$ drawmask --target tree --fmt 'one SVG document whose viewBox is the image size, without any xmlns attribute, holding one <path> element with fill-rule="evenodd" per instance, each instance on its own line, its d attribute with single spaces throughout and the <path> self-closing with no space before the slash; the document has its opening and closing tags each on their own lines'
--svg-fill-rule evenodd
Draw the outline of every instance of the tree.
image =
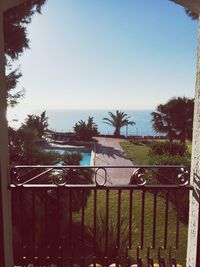
<svg viewBox="0 0 200 267">
<path fill-rule="evenodd" d="M 184 97 L 176 97 L 178 98 L 173 98 L 169 100 L 166 104 L 161 104 L 156 107 L 157 111 L 151 113 L 152 117 L 153 128 L 154 128 L 156 132 L 162 133 L 166 133 L 166 134 L 170 141 L 171 143 L 176 138 L 180 140 L 180 141 L 184 143 L 188 137 L 188 139 L 191 139 L 192 137 L 193 113 L 194 107 L 194 101 L 195 100 Z"/>
<path fill-rule="evenodd" d="M 77 212 L 86 208 L 88 198 L 91 194 L 91 190 L 66 190 L 66 188 L 62 186 L 63 183 L 75 185 L 73 184 L 93 184 L 93 172 L 91 168 L 77 169 L 68 169 L 63 170 L 61 165 L 61 169 L 40 175 L 46 168 L 37 169 L 33 168 L 27 172 L 22 169 L 11 173 L 11 180 L 16 183 L 23 182 L 30 179 L 30 178 L 35 176 L 38 178 L 28 183 L 41 184 L 61 184 L 56 188 L 52 188 L 52 190 L 46 190 L 45 186 L 39 190 L 34 190 L 34 201 L 33 198 L 33 194 L 30 194 L 30 190 L 22 190 L 20 195 L 18 190 L 14 190 L 12 196 L 13 224 L 14 238 L 13 238 L 15 262 L 19 265 L 23 256 L 21 246 L 22 240 L 26 240 L 26 244 L 29 252 L 29 248 L 31 248 L 33 233 L 37 238 L 37 245 L 41 255 L 45 255 L 46 249 L 46 244 L 48 244 L 50 249 L 49 254 L 54 255 L 58 252 L 58 248 L 56 240 L 58 240 L 58 232 L 54 230 L 59 226 L 59 241 L 62 241 L 62 252 L 66 259 L 70 258 L 71 252 L 69 249 L 69 242 L 72 229 L 80 234 L 80 229 L 83 229 L 83 224 L 73 221 L 68 223 L 73 212 Z M 31 157 L 28 164 L 47 164 L 49 165 L 53 163 L 47 162 L 47 158 L 51 159 L 53 155 L 52 153 L 56 156 L 56 152 L 49 152 L 39 151 L 35 155 L 38 157 Z M 82 157 L 79 153 L 70 153 L 68 154 L 64 154 L 62 158 L 65 164 L 70 165 L 74 164 L 79 165 Z M 39 266 L 43 266 L 44 262 L 43 257 L 39 257 L 37 262 Z M 80 249 L 81 247 L 80 238 L 78 236 L 75 241 Z M 48 202 L 48 212 L 43 208 Z M 44 227 L 44 222 L 47 221 L 51 222 Z M 67 265 L 66 260 L 63 260 L 63 264 Z M 24 220 L 21 220 L 21 216 L 22 212 Z M 33 212 L 37 215 L 33 219 Z M 29 228 L 34 223 L 35 227 Z M 23 227 L 23 233 L 20 231 Z"/>
<path fill-rule="evenodd" d="M 197 20 L 199 17 L 199 15 L 193 11 L 188 8 L 184 8 L 187 15 L 193 19 L 193 20 Z M 176 0 L 175 0 L 171 0 L 169 1 L 176 2 Z"/>
<path fill-rule="evenodd" d="M 6 77 L 7 91 L 7 104 L 12 107 L 13 107 L 17 104 L 18 104 L 19 99 L 23 98 L 25 94 L 25 90 L 24 89 L 16 91 L 16 87 L 18 83 L 19 79 L 22 75 L 20 71 L 18 69 L 14 69 L 16 70 L 10 72 Z"/>
<path fill-rule="evenodd" d="M 26 48 L 29 48 L 29 41 L 27 37 L 27 33 L 26 26 L 31 22 L 32 16 L 36 13 L 41 13 L 41 8 L 43 4 L 44 4 L 46 0 L 27 0 L 27 1 L 4 12 L 4 26 L 5 48 L 6 59 L 7 79 L 8 101 L 8 105 L 14 106 L 20 98 L 24 96 L 24 90 L 20 90 L 16 91 L 14 89 L 17 84 L 19 79 L 22 75 L 18 68 L 12 71 L 12 66 L 11 62 L 17 59 L 23 53 Z"/>
<path fill-rule="evenodd" d="M 111 112 L 108 112 L 110 118 L 103 118 L 103 120 L 106 124 L 110 125 L 115 128 L 114 135 L 115 137 L 119 137 L 120 135 L 120 129 L 125 126 L 130 125 L 134 125 L 135 123 L 134 121 L 130 121 L 130 115 L 129 117 L 126 113 L 117 110 L 115 114 Z"/>
<path fill-rule="evenodd" d="M 192 20 L 196 20 L 200 17 L 199 16 L 198 14 L 194 12 L 189 9 L 185 8 L 185 11 L 188 16 L 192 18 Z"/>
<path fill-rule="evenodd" d="M 37 147 L 36 142 L 38 137 L 37 130 L 32 128 L 22 128 L 15 130 L 13 128 L 9 127 L 9 137 L 10 163 L 13 165 L 23 164 L 26 165 L 33 165 L 37 164 L 44 165 L 53 165 L 58 163 L 61 161 L 61 157 L 59 153 L 52 151 L 46 151 L 38 146 Z"/>
<path fill-rule="evenodd" d="M 81 153 L 71 153 L 65 152 L 62 157 L 62 160 L 65 165 L 80 165 L 80 162 L 82 159 L 83 158 Z"/>
<path fill-rule="evenodd" d="M 46 111 L 44 111 L 40 116 L 34 115 L 28 115 L 26 121 L 25 119 L 25 123 L 22 124 L 22 128 L 28 128 L 35 129 L 37 131 L 39 139 L 40 138 L 41 138 L 48 126 L 48 117 L 46 117 Z"/>
<path fill-rule="evenodd" d="M 27 118 L 20 128 L 16 130 L 10 127 L 8 128 L 9 132 L 9 148 L 10 160 L 11 164 L 57 164 L 60 160 L 59 154 L 54 152 L 47 152 L 41 149 L 37 144 L 38 138 L 41 138 L 48 126 L 48 121 L 45 110 L 40 116 L 34 115 L 28 115 Z"/>
<path fill-rule="evenodd" d="M 98 130 L 98 126 L 94 123 L 94 118 L 89 116 L 88 121 L 85 121 L 81 120 L 76 123 L 74 127 L 74 129 L 75 133 L 81 138 L 81 140 L 87 141 L 85 140 L 91 140 L 93 136 L 95 136 L 99 134 Z"/>
</svg>

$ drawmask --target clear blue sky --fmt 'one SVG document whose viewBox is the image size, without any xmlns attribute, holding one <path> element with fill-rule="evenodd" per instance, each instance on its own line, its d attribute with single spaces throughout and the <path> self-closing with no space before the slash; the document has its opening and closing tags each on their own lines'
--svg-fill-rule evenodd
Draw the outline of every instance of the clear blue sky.
<svg viewBox="0 0 200 267">
<path fill-rule="evenodd" d="M 193 97 L 195 85 L 197 40 L 197 21 L 192 21 L 185 13 L 183 8 L 167 0 L 48 0 L 42 12 L 42 16 L 36 15 L 28 29 L 31 49 L 25 51 L 18 62 L 21 66 L 23 75 L 17 88 L 25 87 L 26 91 L 26 96 L 19 106 L 27 109 L 77 109 L 151 109 L 160 103 L 163 103 L 173 96 L 182 96 Z"/>
</svg>

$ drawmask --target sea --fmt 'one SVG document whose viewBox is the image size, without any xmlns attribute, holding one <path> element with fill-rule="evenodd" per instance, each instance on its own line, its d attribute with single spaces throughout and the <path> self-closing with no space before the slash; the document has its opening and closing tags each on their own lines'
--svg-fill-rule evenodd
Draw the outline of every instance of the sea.
<svg viewBox="0 0 200 267">
<path fill-rule="evenodd" d="M 75 124 L 76 123 L 81 120 L 86 121 L 88 118 L 90 116 L 94 118 L 94 122 L 97 124 L 99 132 L 104 135 L 110 135 L 114 133 L 114 128 L 108 125 L 103 122 L 103 118 L 108 117 L 108 111 L 115 113 L 117 110 L 68 110 L 53 110 L 49 109 L 45 111 L 48 118 L 49 128 L 51 130 L 62 132 L 72 132 Z M 128 134 L 130 136 L 155 136 L 159 135 L 153 130 L 151 119 L 152 119 L 151 112 L 154 110 L 121 110 L 130 116 L 130 120 L 135 122 L 134 126 L 129 125 L 127 130 L 125 126 L 121 130 L 121 134 L 124 135 Z M 26 118 L 28 114 L 40 115 L 44 110 L 31 110 L 21 109 L 17 108 L 11 108 L 8 110 L 7 117 L 9 125 L 15 128 L 18 128 Z"/>
</svg>

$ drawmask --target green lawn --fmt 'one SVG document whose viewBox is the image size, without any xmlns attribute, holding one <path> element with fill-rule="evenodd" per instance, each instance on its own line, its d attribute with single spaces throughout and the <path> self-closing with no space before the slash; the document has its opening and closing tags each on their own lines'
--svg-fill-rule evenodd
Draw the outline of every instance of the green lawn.
<svg viewBox="0 0 200 267">
<path fill-rule="evenodd" d="M 121 146 L 127 155 L 129 159 L 134 163 L 132 164 L 147 164 L 149 163 L 149 159 L 148 154 L 149 149 L 148 145 L 141 142 L 135 143 L 130 142 L 132 141 L 125 141 L 120 143 Z"/>
<path fill-rule="evenodd" d="M 131 235 L 132 241 L 132 248 L 129 253 L 132 259 L 133 263 L 136 258 L 136 250 L 140 243 L 141 234 L 142 196 L 142 190 L 134 190 L 133 195 L 132 222 L 133 222 Z M 105 226 L 106 198 L 106 194 L 105 190 L 99 190 L 97 194 L 97 212 L 98 216 L 97 225 L 97 248 L 99 255 L 104 255 L 105 249 L 105 232 L 106 234 Z M 116 244 L 117 228 L 118 204 L 118 190 L 111 190 L 109 193 L 109 238 L 108 245 L 109 257 L 112 258 L 114 248 Z M 123 190 L 121 197 L 121 230 L 120 234 L 121 242 L 121 246 L 120 251 L 121 255 L 125 255 L 125 249 L 128 245 L 129 227 L 130 190 Z M 147 247 L 152 245 L 153 221 L 153 206 L 154 200 L 152 192 L 146 192 L 145 196 L 144 231 L 144 248 L 142 254 L 146 260 Z M 149 151 L 148 143 L 133 143 L 129 141 L 123 141 L 121 145 L 128 157 L 132 160 L 134 164 L 148 164 L 149 160 L 148 155 L 148 149 Z M 157 202 L 156 236 L 156 250 L 152 252 L 156 260 L 157 259 L 156 252 L 159 246 L 163 246 L 164 238 L 165 211 L 166 205 L 165 200 L 162 196 L 158 195 Z M 173 252 L 179 264 L 184 265 L 186 257 L 187 237 L 187 225 L 180 223 L 179 248 Z M 174 247 L 175 243 L 177 214 L 172 204 L 169 205 L 168 232 L 167 236 L 168 242 L 167 248 L 170 246 Z M 94 212 L 93 210 L 94 196 L 93 191 L 90 197 L 89 197 L 85 211 L 85 223 L 87 231 L 93 236 L 93 222 Z M 76 222 L 81 222 L 81 212 L 75 213 L 73 217 Z"/>
<path fill-rule="evenodd" d="M 187 141 L 188 152 L 191 154 L 192 152 L 192 142 L 191 141 Z"/>
<path fill-rule="evenodd" d="M 150 160 L 148 152 L 149 152 L 149 142 L 137 142 L 125 141 L 120 143 L 120 144 L 124 151 L 132 162 L 134 163 L 132 164 L 149 164 L 149 160 Z M 187 236 L 187 225 L 181 224 L 181 233 L 180 235 L 182 240 L 181 241 L 181 245 L 179 249 L 179 256 L 180 262 L 185 263 L 186 254 Z M 158 220 L 158 227 L 157 231 L 158 235 L 158 239 L 161 240 L 162 238 L 162 220 Z M 174 209 L 171 213 L 172 218 L 174 217 L 172 220 L 171 231 L 171 235 L 173 235 L 175 231 L 175 212 Z M 152 216 L 152 210 L 148 208 L 147 209 L 148 204 L 147 204 L 146 209 L 147 214 L 147 218 Z M 161 215 L 164 210 L 164 205 L 161 200 L 160 205 L 160 207 Z M 188 150 L 190 154 L 191 152 L 191 146 L 192 148 L 191 142 L 187 142 Z M 152 194 L 148 194 L 150 195 L 146 198 L 148 199 L 148 203 L 152 202 Z M 147 240 L 149 237 L 147 232 L 147 234 Z M 136 209 L 138 208 L 137 206 Z"/>
<path fill-rule="evenodd" d="M 142 191 L 136 189 L 133 194 L 132 235 L 131 233 L 132 241 L 132 248 L 129 254 L 134 262 L 136 258 L 136 248 L 140 245 L 141 231 L 141 223 Z M 97 196 L 97 212 L 98 216 L 97 225 L 97 239 L 98 255 L 104 255 L 105 247 L 105 228 L 106 192 L 102 190 L 99 190 Z M 112 190 L 109 194 L 109 247 L 108 251 L 111 256 L 116 244 L 117 226 L 118 204 L 118 194 L 117 190 Z M 128 245 L 129 225 L 129 219 L 130 191 L 123 191 L 121 197 L 121 231 L 120 235 L 121 241 L 121 246 L 120 251 L 122 255 L 125 255 L 125 249 Z M 145 197 L 144 231 L 144 247 L 143 254 L 145 260 L 147 251 L 146 248 L 152 245 L 153 223 L 153 194 L 149 192 L 146 192 Z M 165 199 L 158 195 L 157 202 L 156 238 L 156 249 L 161 246 L 163 246 L 164 238 L 165 208 Z M 187 226 L 181 223 L 180 224 L 180 238 L 179 242 L 180 246 L 178 250 L 174 253 L 179 263 L 184 264 L 186 255 Z M 176 219 L 176 212 L 170 203 L 169 208 L 168 233 L 167 235 L 168 243 L 167 247 L 175 245 Z M 90 230 L 91 236 L 93 236 L 93 218 L 94 214 L 93 207 L 93 192 L 88 200 L 86 209 L 85 210 L 85 224 Z M 74 220 L 81 223 L 81 213 L 76 213 L 74 216 Z M 157 249 L 153 252 L 155 259 L 157 259 L 156 254 Z"/>
</svg>

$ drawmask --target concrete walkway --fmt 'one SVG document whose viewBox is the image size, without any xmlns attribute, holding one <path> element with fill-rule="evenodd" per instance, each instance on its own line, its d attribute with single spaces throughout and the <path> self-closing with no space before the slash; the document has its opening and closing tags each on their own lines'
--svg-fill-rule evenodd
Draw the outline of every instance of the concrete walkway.
<svg viewBox="0 0 200 267">
<path fill-rule="evenodd" d="M 128 159 L 120 145 L 119 142 L 124 140 L 120 139 L 99 137 L 98 138 L 94 138 L 99 142 L 96 146 L 96 151 L 95 164 L 96 166 L 101 165 L 112 165 L 129 166 L 133 166 L 132 162 Z M 133 168 L 124 169 L 120 169 L 116 168 L 118 169 L 107 169 L 107 185 L 115 184 L 128 184 L 130 180 L 131 175 L 133 171 Z M 98 175 L 98 181 L 101 181 L 100 182 L 104 181 L 104 172 L 99 170 Z"/>
</svg>

